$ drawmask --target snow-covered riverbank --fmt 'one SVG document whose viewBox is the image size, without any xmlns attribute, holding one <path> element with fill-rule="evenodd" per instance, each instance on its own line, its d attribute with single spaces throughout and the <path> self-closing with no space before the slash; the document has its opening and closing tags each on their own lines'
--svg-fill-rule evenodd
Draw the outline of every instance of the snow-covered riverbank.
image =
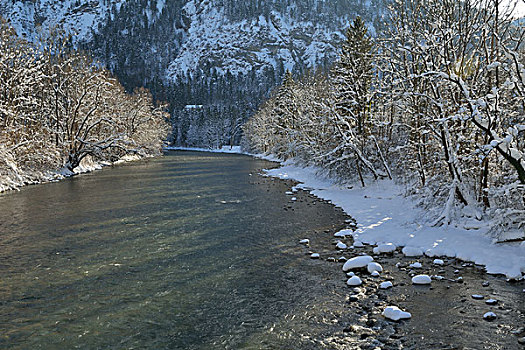
<svg viewBox="0 0 525 350">
<path fill-rule="evenodd" d="M 22 172 L 15 168 L 11 172 L 4 174 L 0 174 L 0 193 L 12 190 L 18 190 L 24 186 L 58 181 L 69 177 L 102 169 L 103 167 L 115 165 L 139 160 L 145 158 L 137 155 L 127 155 L 115 162 L 93 162 L 90 158 L 86 158 L 72 171 L 66 168 L 54 170 L 27 172 Z"/>
<path fill-rule="evenodd" d="M 357 184 L 353 186 L 341 186 L 333 179 L 321 175 L 326 172 L 319 168 L 298 166 L 291 161 L 281 162 L 282 167 L 266 171 L 267 175 L 283 179 L 295 180 L 300 183 L 296 188 L 310 191 L 314 195 L 340 207 L 358 222 L 357 231 L 342 232 L 352 236 L 357 241 L 373 245 L 391 243 L 399 247 L 407 247 L 431 257 L 445 256 L 472 262 L 485 266 L 488 273 L 505 275 L 508 279 L 522 279 L 525 272 L 525 243 L 498 243 L 488 235 L 486 223 L 473 219 L 464 223 L 461 227 L 447 226 L 432 226 L 422 209 L 417 207 L 414 201 L 404 196 L 403 188 L 388 180 L 374 182 L 364 188 Z M 171 148 L 175 150 L 207 151 L 211 152 L 249 154 L 241 151 L 240 147 L 212 150 L 188 148 Z M 275 157 L 262 155 L 251 155 L 268 160 L 279 162 Z"/>
<path fill-rule="evenodd" d="M 457 258 L 485 266 L 488 273 L 505 275 L 511 279 L 522 279 L 525 272 L 525 243 L 512 245 L 495 243 L 487 234 L 487 230 L 481 221 L 473 221 L 467 228 L 448 226 L 434 227 L 426 221 L 424 213 L 413 201 L 403 195 L 403 189 L 390 181 L 380 181 L 363 188 L 359 185 L 342 187 L 332 180 L 321 176 L 322 170 L 314 168 L 305 168 L 286 161 L 280 168 L 266 171 L 268 175 L 284 179 L 291 179 L 301 183 L 295 188 L 308 190 L 314 195 L 342 208 L 346 213 L 356 219 L 358 226 L 357 230 L 345 232 L 353 236 L 355 240 L 370 244 L 392 243 L 397 246 L 411 247 L 430 257 L 444 256 Z"/>
</svg>

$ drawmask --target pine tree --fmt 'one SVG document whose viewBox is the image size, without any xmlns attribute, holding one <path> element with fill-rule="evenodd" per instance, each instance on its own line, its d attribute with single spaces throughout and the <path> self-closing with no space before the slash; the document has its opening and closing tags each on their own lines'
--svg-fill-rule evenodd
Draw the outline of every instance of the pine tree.
<svg viewBox="0 0 525 350">
<path fill-rule="evenodd" d="M 366 133 L 366 115 L 370 108 L 371 85 L 373 76 L 373 50 L 374 46 L 363 20 L 358 16 L 350 27 L 346 30 L 346 39 L 343 43 L 340 57 L 332 73 L 335 89 L 335 97 L 337 109 L 340 115 L 348 120 L 352 125 L 357 127 L 357 134 L 362 135 Z"/>
</svg>

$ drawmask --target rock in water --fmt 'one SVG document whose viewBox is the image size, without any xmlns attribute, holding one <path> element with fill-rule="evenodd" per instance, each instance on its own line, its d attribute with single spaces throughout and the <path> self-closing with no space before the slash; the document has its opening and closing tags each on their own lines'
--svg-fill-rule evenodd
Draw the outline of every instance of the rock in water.
<svg viewBox="0 0 525 350">
<path fill-rule="evenodd" d="M 412 315 L 408 312 L 403 311 L 397 307 L 395 306 L 389 306 L 387 307 L 386 307 L 382 314 L 385 318 L 392 320 L 397 321 L 401 319 L 410 319 Z"/>
<path fill-rule="evenodd" d="M 496 319 L 497 317 L 498 316 L 494 313 L 492 312 L 488 312 L 483 315 L 483 318 L 488 321 L 492 321 Z"/>
<path fill-rule="evenodd" d="M 426 285 L 431 284 L 431 280 L 430 276 L 426 275 L 417 275 L 412 278 L 412 283 L 418 285 Z"/>
<path fill-rule="evenodd" d="M 373 261 L 373 258 L 370 256 L 364 255 L 366 256 L 359 256 L 352 258 L 345 262 L 345 263 L 342 268 L 344 272 L 346 272 L 353 269 L 357 269 L 366 267 L 369 263 Z"/>
<path fill-rule="evenodd" d="M 388 281 L 384 282 L 382 282 L 379 287 L 381 289 L 385 289 L 392 288 L 393 286 L 392 282 Z"/>
<path fill-rule="evenodd" d="M 362 280 L 357 276 L 354 276 L 347 280 L 347 285 L 352 286 L 358 286 L 362 284 Z"/>
</svg>

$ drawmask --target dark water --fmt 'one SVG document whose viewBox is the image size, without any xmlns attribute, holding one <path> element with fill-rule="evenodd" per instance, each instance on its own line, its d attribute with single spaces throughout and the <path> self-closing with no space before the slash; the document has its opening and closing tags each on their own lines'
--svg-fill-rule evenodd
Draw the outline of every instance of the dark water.
<svg viewBox="0 0 525 350">
<path fill-rule="evenodd" d="M 71 349 L 75 348 L 104 349 L 174 349 L 301 348 L 304 334 L 328 332 L 322 325 L 324 320 L 304 321 L 315 300 L 321 298 L 325 288 L 320 280 L 327 263 L 307 259 L 296 241 L 315 231 L 320 234 L 345 218 L 341 212 L 302 193 L 298 194 L 299 202 L 292 204 L 284 193 L 290 187 L 283 182 L 257 176 L 261 168 L 272 167 L 270 163 L 242 156 L 181 152 L 172 152 L 161 158 L 104 170 L 55 183 L 28 187 L 19 192 L 0 195 L 0 348 L 25 349 Z"/>
</svg>

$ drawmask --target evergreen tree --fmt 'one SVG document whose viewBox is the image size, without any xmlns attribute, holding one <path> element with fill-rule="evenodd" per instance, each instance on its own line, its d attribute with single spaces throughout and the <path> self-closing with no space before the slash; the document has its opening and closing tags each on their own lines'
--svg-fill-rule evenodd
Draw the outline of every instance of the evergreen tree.
<svg viewBox="0 0 525 350">
<path fill-rule="evenodd" d="M 374 45 L 367 31 L 366 25 L 360 17 L 357 17 L 351 26 L 346 30 L 346 39 L 343 43 L 340 58 L 332 72 L 332 76 L 334 81 L 336 106 L 339 114 L 357 128 L 357 134 L 362 135 L 366 134 L 366 124 L 367 114 L 370 110 L 371 96 L 371 86 L 374 73 L 373 68 L 373 53 Z"/>
</svg>

